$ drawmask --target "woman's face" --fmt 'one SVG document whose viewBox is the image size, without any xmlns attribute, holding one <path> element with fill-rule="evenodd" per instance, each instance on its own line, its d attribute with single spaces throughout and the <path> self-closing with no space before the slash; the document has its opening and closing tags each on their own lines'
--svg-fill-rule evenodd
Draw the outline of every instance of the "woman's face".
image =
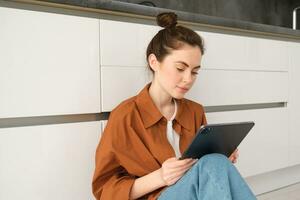
<svg viewBox="0 0 300 200">
<path fill-rule="evenodd" d="M 179 99 L 183 98 L 186 93 L 190 90 L 195 81 L 197 77 L 198 72 L 200 68 L 201 59 L 202 57 L 200 49 L 198 46 L 191 46 L 185 43 L 180 49 L 176 50 L 172 50 L 170 54 L 165 57 L 162 62 L 157 61 L 155 56 L 153 55 L 156 61 L 151 63 L 151 57 L 149 61 L 150 65 L 154 71 L 154 77 L 162 89 L 174 98 Z M 156 66 L 152 66 L 152 64 Z"/>
</svg>

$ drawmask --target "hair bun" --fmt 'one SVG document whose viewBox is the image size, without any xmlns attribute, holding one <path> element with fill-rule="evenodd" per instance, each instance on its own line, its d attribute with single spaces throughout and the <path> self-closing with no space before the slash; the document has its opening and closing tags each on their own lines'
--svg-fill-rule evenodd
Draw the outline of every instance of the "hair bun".
<svg viewBox="0 0 300 200">
<path fill-rule="evenodd" d="M 161 13 L 157 15 L 156 20 L 158 25 L 164 28 L 169 28 L 175 26 L 176 26 L 177 22 L 177 15 L 175 13 L 171 12 L 164 12 L 166 13 Z"/>
</svg>

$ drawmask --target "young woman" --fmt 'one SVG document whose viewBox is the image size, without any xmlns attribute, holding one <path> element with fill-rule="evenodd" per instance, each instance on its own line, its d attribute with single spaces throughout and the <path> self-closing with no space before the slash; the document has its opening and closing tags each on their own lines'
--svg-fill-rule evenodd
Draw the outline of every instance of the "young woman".
<svg viewBox="0 0 300 200">
<path fill-rule="evenodd" d="M 204 53 L 203 41 L 199 35 L 192 30 L 182 26 L 177 25 L 177 16 L 173 13 L 162 13 L 157 16 L 157 23 L 164 28 L 155 35 L 148 46 L 146 54 L 149 67 L 153 74 L 153 79 L 138 95 L 126 100 L 116 107 L 111 113 L 100 143 L 96 152 L 96 167 L 93 182 L 93 192 L 97 200 L 126 200 L 130 199 L 167 200 L 218 200 L 222 199 L 249 200 L 256 199 L 251 191 L 233 164 L 238 156 L 237 150 L 228 158 L 220 154 L 212 154 L 204 156 L 199 160 L 189 159 L 179 160 L 180 155 L 188 146 L 200 126 L 206 124 L 205 114 L 202 105 L 184 98 L 185 94 L 190 90 L 200 70 L 201 59 Z"/>
</svg>

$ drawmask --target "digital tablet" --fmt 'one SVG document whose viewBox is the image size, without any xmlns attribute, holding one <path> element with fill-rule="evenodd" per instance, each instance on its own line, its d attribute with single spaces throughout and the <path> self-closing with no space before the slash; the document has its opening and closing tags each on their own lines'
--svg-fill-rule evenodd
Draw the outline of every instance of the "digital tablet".
<svg viewBox="0 0 300 200">
<path fill-rule="evenodd" d="M 196 158 L 200 159 L 204 155 L 212 153 L 219 153 L 229 157 L 234 151 L 246 136 L 252 128 L 254 126 L 254 122 L 249 122 L 228 123 L 216 124 L 209 124 L 202 127 L 198 130 L 195 137 L 189 146 L 180 159 L 191 158 Z"/>
</svg>

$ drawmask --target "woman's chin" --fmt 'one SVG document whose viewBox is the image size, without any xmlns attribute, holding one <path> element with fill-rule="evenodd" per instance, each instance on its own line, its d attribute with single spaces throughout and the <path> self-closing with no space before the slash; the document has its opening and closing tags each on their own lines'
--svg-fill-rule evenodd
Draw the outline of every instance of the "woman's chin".
<svg viewBox="0 0 300 200">
<path fill-rule="evenodd" d="M 171 96 L 176 99 L 183 99 L 185 95 L 186 94 L 180 93 L 179 94 L 177 93 Z"/>
</svg>

